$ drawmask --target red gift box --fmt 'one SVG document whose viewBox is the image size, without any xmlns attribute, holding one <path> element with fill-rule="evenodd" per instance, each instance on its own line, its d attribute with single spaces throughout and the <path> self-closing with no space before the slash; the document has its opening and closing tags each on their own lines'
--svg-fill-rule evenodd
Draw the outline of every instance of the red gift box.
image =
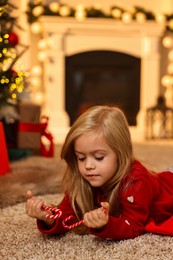
<svg viewBox="0 0 173 260">
<path fill-rule="evenodd" d="M 19 103 L 18 107 L 18 111 L 20 119 L 20 122 L 31 123 L 38 123 L 40 122 L 40 118 L 41 108 L 39 105 L 32 103 L 24 102 L 20 102 L 22 103 Z"/>
<path fill-rule="evenodd" d="M 0 175 L 4 175 L 10 171 L 9 162 L 8 154 L 7 150 L 5 137 L 4 132 L 3 125 L 1 121 L 0 124 Z"/>
<path fill-rule="evenodd" d="M 20 120 L 18 128 L 19 129 L 17 139 L 17 148 L 24 149 L 32 149 L 34 153 L 39 154 L 40 146 L 41 131 L 40 118 L 40 106 L 32 103 L 22 102 L 18 104 L 18 109 Z"/>
<path fill-rule="evenodd" d="M 21 148 L 39 148 L 40 152 L 40 155 L 48 157 L 53 157 L 54 153 L 54 148 L 53 137 L 51 133 L 47 130 L 48 124 L 48 117 L 44 116 L 43 116 L 41 120 L 41 123 L 22 123 L 24 122 L 19 123 L 18 128 L 18 142 L 21 142 L 20 148 L 23 143 L 25 145 Z M 25 138 L 25 142 L 26 143 L 22 142 L 21 137 L 25 135 L 21 135 L 21 133 L 26 134 L 26 137 L 28 141 L 28 143 L 27 144 L 26 140 Z M 38 136 L 37 137 L 37 144 L 30 141 L 32 140 L 33 140 L 33 134 L 36 135 L 39 135 L 39 139 Z M 43 137 L 44 137 L 49 141 L 49 145 L 46 146 L 43 141 L 42 138 Z M 31 140 L 30 139 L 30 137 L 32 137 Z"/>
</svg>

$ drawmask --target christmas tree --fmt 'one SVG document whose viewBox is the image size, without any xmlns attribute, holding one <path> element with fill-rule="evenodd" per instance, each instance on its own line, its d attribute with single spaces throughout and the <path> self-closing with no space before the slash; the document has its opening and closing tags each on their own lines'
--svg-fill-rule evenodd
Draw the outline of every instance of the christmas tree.
<svg viewBox="0 0 173 260">
<path fill-rule="evenodd" d="M 17 64 L 16 63 L 21 56 L 26 51 L 27 47 L 19 43 L 19 39 L 18 36 L 15 31 L 14 33 L 15 27 L 22 30 L 22 29 L 17 23 L 17 19 L 12 13 L 17 8 L 8 0 L 1 0 L 0 3 L 0 119 L 5 118 L 6 121 L 13 119 L 15 119 L 16 111 L 16 107 L 20 99 L 21 94 L 24 89 L 24 85 L 27 73 L 22 71 L 17 70 L 13 67 Z M 16 46 L 20 46 L 20 53 L 18 47 Z"/>
</svg>

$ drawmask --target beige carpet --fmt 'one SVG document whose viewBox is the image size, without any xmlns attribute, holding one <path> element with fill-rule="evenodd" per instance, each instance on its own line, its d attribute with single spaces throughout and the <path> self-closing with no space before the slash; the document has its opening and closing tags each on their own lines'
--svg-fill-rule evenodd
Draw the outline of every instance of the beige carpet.
<svg viewBox="0 0 173 260">
<path fill-rule="evenodd" d="M 169 167 L 173 166 L 173 140 L 169 140 L 165 141 L 163 140 L 159 140 L 161 141 L 149 141 L 141 143 L 134 143 L 133 147 L 134 149 L 134 153 L 137 159 L 138 159 L 143 162 L 146 166 L 156 171 L 160 171 L 164 170 L 168 167 Z"/>
<path fill-rule="evenodd" d="M 41 195 L 44 199 L 46 204 L 57 203 L 61 200 L 62 194 L 61 180 L 64 169 L 64 164 L 58 159 L 53 159 L 32 157 L 20 162 L 16 162 L 12 164 L 12 172 L 8 175 L 0 176 L 0 229 L 0 259 L 5 260 L 52 260 L 56 259 L 65 260 L 91 260 L 108 260 L 112 259 L 123 260 L 173 260 L 173 237 L 150 234 L 145 234 L 137 238 L 118 242 L 114 241 L 105 241 L 97 238 L 90 235 L 80 236 L 70 233 L 61 237 L 55 236 L 49 237 L 38 232 L 34 219 L 28 217 L 25 212 L 25 194 L 28 189 L 33 190 L 37 195 Z M 149 142 L 150 143 L 134 144 L 135 156 L 148 166 L 154 169 L 161 170 L 173 165 L 173 144 L 170 142 L 166 144 L 162 142 L 157 144 Z"/>
<path fill-rule="evenodd" d="M 62 188 L 61 181 L 65 168 L 65 163 L 58 158 L 57 159 L 53 158 L 46 158 L 33 156 L 19 161 L 13 162 L 10 165 L 11 171 L 5 175 L 0 177 L 0 208 L 6 207 L 10 205 L 13 205 L 17 203 L 26 201 L 26 190 L 32 190 L 35 195 L 52 194 L 62 192 Z"/>
<path fill-rule="evenodd" d="M 172 260 L 173 258 L 173 237 L 148 234 L 143 235 L 134 239 L 127 240 L 116 242 L 118 241 L 108 241 L 102 240 L 90 235 L 81 236 L 69 233 L 62 237 L 54 236 L 49 236 L 43 235 L 37 231 L 34 219 L 28 217 L 25 213 L 25 204 L 21 203 L 13 206 L 2 209 L 0 209 L 0 221 L 1 225 L 0 236 L 0 259 L 5 260 L 21 260 L 25 259 L 30 260 L 54 260 L 58 259 L 63 260 L 115 260 Z M 52 202 L 57 203 L 63 197 L 60 195 L 46 195 L 41 197 L 48 203 Z"/>
</svg>

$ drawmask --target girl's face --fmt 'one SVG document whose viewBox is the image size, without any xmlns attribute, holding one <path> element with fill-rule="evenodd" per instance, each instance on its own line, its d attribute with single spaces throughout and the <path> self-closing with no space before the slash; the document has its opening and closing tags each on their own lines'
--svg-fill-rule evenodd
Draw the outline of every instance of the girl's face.
<svg viewBox="0 0 173 260">
<path fill-rule="evenodd" d="M 96 187 L 101 187 L 111 179 L 116 173 L 118 165 L 117 159 L 117 155 L 114 152 L 108 145 L 105 140 L 101 135 L 99 135 L 94 132 L 89 132 L 91 133 L 84 134 L 77 138 L 74 144 L 75 154 L 76 154 L 79 171 L 83 178 L 89 182 L 91 186 Z"/>
</svg>

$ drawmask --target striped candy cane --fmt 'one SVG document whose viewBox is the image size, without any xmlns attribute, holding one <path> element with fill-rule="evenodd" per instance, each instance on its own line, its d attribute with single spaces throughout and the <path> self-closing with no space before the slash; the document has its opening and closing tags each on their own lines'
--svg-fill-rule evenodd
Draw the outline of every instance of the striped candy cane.
<svg viewBox="0 0 173 260">
<path fill-rule="evenodd" d="M 60 218 L 62 214 L 62 211 L 59 209 L 58 208 L 44 205 L 42 207 L 43 210 L 51 211 L 55 213 L 56 214 L 48 214 L 47 213 L 46 218 L 53 219 Z M 62 222 L 63 226 L 68 229 L 71 229 L 80 225 L 83 224 L 84 220 L 82 220 L 78 222 L 71 225 L 67 225 L 66 222 L 67 222 L 71 219 L 76 218 L 72 215 L 68 216 L 70 217 L 65 218 Z"/>
<path fill-rule="evenodd" d="M 69 225 L 66 223 L 70 220 L 76 218 L 72 215 L 66 218 L 62 221 L 63 226 L 68 229 L 71 229 L 78 226 L 83 224 L 84 222 L 84 220 L 80 220 L 80 221 L 75 223 L 71 225 Z"/>
<path fill-rule="evenodd" d="M 54 212 L 56 214 L 48 214 L 47 213 L 46 218 L 57 219 L 55 218 L 60 218 L 61 214 L 62 216 L 62 211 L 59 209 L 58 208 L 44 205 L 43 204 L 42 209 L 44 209 L 45 210 Z"/>
<path fill-rule="evenodd" d="M 57 219 L 55 218 L 60 218 L 62 214 L 62 211 L 59 209 L 58 208 L 44 205 L 42 207 L 43 210 L 51 211 L 55 213 L 56 214 L 48 214 L 47 213 L 46 218 Z M 73 215 L 71 215 L 69 216 L 62 221 L 63 226 L 68 229 L 71 229 L 78 226 L 82 225 L 84 222 L 84 220 L 81 220 L 71 225 L 68 225 L 68 221 L 75 218 Z M 104 208 L 103 211 L 105 213 L 107 212 Z"/>
</svg>

